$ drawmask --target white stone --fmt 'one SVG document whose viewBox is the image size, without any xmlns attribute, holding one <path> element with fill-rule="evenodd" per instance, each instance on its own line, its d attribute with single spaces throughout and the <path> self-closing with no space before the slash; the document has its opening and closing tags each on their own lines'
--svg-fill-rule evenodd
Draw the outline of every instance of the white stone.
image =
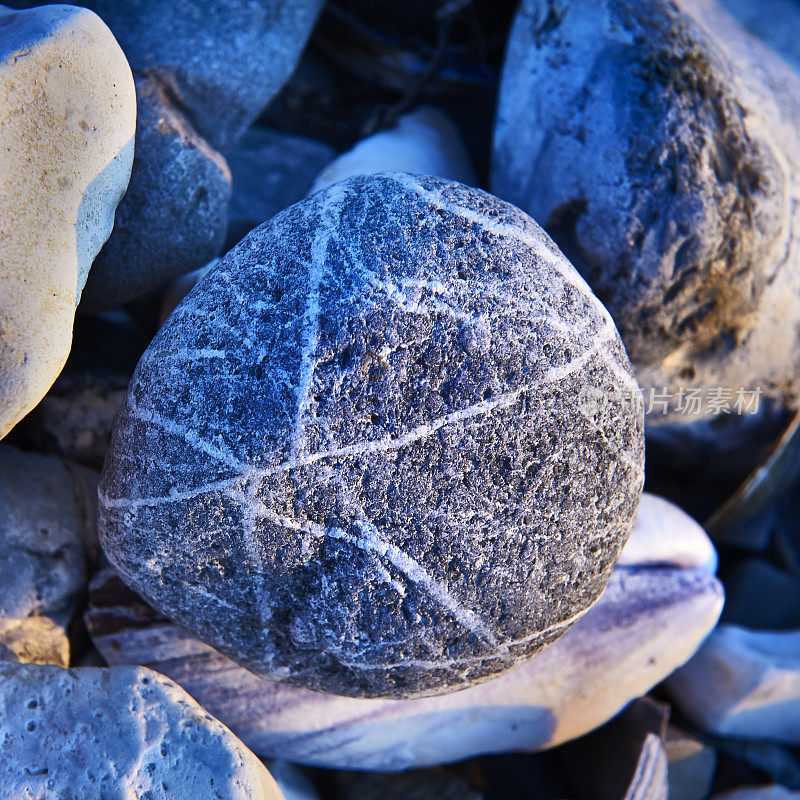
<svg viewBox="0 0 800 800">
<path fill-rule="evenodd" d="M 618 564 L 623 565 L 652 565 L 667 564 L 678 567 L 703 569 L 712 574 L 717 570 L 718 558 L 713 543 L 700 525 L 676 505 L 660 497 L 645 493 L 640 504 L 639 511 L 631 535 L 622 552 Z"/>
<path fill-rule="evenodd" d="M 375 134 L 357 143 L 354 147 L 331 162 L 317 177 L 309 193 L 309 195 L 346 178 L 388 171 L 398 171 L 429 175 L 458 181 L 470 185 L 475 185 L 475 177 L 470 160 L 458 129 L 449 117 L 438 109 L 428 106 L 424 106 L 402 117 L 395 127 Z"/>
<path fill-rule="evenodd" d="M 175 684 L 155 672 L 138 667 L 65 669 L 3 662 L 0 666 L 0 795 L 4 798 L 30 797 L 45 798 L 115 798 L 122 800 L 152 798 L 242 800 L 281 800 L 282 795 L 266 768 L 236 737 Z"/>
<path fill-rule="evenodd" d="M 65 627 L 72 617 L 77 597 L 86 587 L 86 559 L 96 544 L 95 526 L 97 473 L 52 456 L 21 452 L 4 444 L 0 448 L 0 605 L 0 642 L 13 651 L 21 661 L 69 665 L 69 647 Z"/>
<path fill-rule="evenodd" d="M 177 626 L 157 617 L 148 625 L 146 607 L 120 600 L 118 605 L 91 608 L 86 619 L 96 645 L 110 663 L 146 663 L 173 678 L 241 737 L 259 755 L 330 768 L 400 770 L 456 761 L 487 753 L 546 749 L 576 738 L 601 725 L 633 699 L 647 692 L 690 657 L 717 622 L 723 603 L 721 584 L 707 571 L 707 550 L 689 548 L 698 554 L 690 568 L 670 566 L 673 561 L 688 561 L 681 535 L 674 559 L 662 544 L 656 561 L 643 552 L 643 564 L 618 566 L 601 598 L 562 638 L 514 670 L 484 684 L 443 696 L 410 700 L 356 699 L 319 693 L 271 683 L 243 669 Z M 660 509 L 685 526 L 685 518 L 664 501 L 647 498 L 645 514 L 652 521 L 638 528 L 649 542 L 648 524 L 655 524 L 670 543 L 670 529 L 646 508 Z M 108 603 L 108 573 L 97 577 L 98 597 Z M 137 622 L 127 628 L 125 617 Z"/>
<path fill-rule="evenodd" d="M 757 631 L 726 624 L 718 627 L 695 656 L 667 682 L 668 689 L 675 702 L 687 717 L 704 729 L 717 735 L 751 739 L 767 739 L 795 746 L 800 745 L 800 630 L 776 631 Z"/>
<path fill-rule="evenodd" d="M 126 59 L 108 28 L 93 12 L 69 6 L 50 6 L 17 12 L 0 7 L 0 163 L 0 417 L 0 439 L 43 397 L 63 367 L 70 349 L 74 313 L 91 263 L 112 230 L 115 207 L 126 189 L 132 163 L 136 108 L 133 80 Z"/>
</svg>

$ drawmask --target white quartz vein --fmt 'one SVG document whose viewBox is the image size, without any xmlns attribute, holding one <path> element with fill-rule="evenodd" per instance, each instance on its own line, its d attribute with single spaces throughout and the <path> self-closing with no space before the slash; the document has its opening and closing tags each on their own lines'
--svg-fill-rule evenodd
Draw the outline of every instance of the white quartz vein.
<svg viewBox="0 0 800 800">
<path fill-rule="evenodd" d="M 307 304 L 303 319 L 305 342 L 301 357 L 300 375 L 297 388 L 297 399 L 290 453 L 295 456 L 305 445 L 304 419 L 308 410 L 310 393 L 316 364 L 314 356 L 319 343 L 320 291 L 322 282 L 325 276 L 329 244 L 334 237 L 341 213 L 341 206 L 346 193 L 343 188 L 334 186 L 330 191 L 325 205 L 321 211 L 320 226 L 311 245 L 311 259 L 308 278 L 309 284 Z"/>
<path fill-rule="evenodd" d="M 451 592 L 447 585 L 433 577 L 424 567 L 400 548 L 384 540 L 373 525 L 365 520 L 355 520 L 354 525 L 361 531 L 359 536 L 332 526 L 325 526 L 309 521 L 300 521 L 279 516 L 262 507 L 258 512 L 275 525 L 309 536 L 319 538 L 329 538 L 345 541 L 390 563 L 411 582 L 418 586 L 450 614 L 463 627 L 497 649 L 498 644 L 494 634 L 474 611 L 464 606 Z M 503 657 L 500 653 L 496 657 Z"/>
<path fill-rule="evenodd" d="M 566 364 L 552 368 L 537 382 L 455 411 L 424 424 L 415 427 L 403 434 L 356 443 L 291 459 L 274 467 L 260 468 L 235 462 L 230 465 L 237 468 L 239 474 L 231 478 L 209 483 L 196 488 L 163 496 L 136 498 L 131 500 L 104 498 L 104 505 L 108 508 L 125 508 L 156 505 L 190 499 L 217 490 L 230 490 L 242 481 L 259 481 L 276 474 L 311 465 L 325 459 L 342 458 L 375 453 L 391 452 L 432 436 L 437 432 L 454 424 L 489 414 L 495 410 L 509 408 L 516 404 L 524 394 L 534 392 L 544 386 L 560 382 L 584 367 L 591 359 L 595 357 L 615 334 L 614 330 L 607 330 L 604 336 L 598 339 L 590 349 Z M 177 431 L 170 431 L 185 438 L 186 431 L 178 426 Z M 210 455 L 215 455 L 215 449 L 209 445 Z M 199 445 L 208 444 L 199 439 Z"/>
</svg>

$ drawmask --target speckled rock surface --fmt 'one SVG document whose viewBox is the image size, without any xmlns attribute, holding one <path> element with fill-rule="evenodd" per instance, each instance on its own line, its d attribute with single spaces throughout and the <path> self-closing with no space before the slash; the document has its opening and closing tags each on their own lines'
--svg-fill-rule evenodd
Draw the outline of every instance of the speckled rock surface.
<svg viewBox="0 0 800 800">
<path fill-rule="evenodd" d="M 126 580 L 155 606 L 237 660 L 270 679 L 351 695 L 409 696 L 463 688 L 505 670 L 556 639 L 597 599 L 630 532 L 642 489 L 642 407 L 623 395 L 639 396 L 620 339 L 603 306 L 533 221 L 490 195 L 454 183 L 393 173 L 342 182 L 287 209 L 231 250 L 179 305 L 139 362 L 104 467 L 100 519 L 104 550 Z M 585 409 L 580 393 L 588 383 L 608 396 L 599 413 Z"/>
<path fill-rule="evenodd" d="M 132 161 L 136 104 L 131 73 L 123 54 L 107 26 L 93 13 L 66 5 L 16 12 L 0 6 L 0 147 L 3 157 L 0 167 L 0 421 L 0 439 L 40 400 L 62 369 L 69 353 L 74 315 L 92 261 L 112 229 L 115 209 L 127 185 Z"/>
<path fill-rule="evenodd" d="M 113 232 L 95 261 L 82 297 L 80 312 L 87 313 L 112 308 L 143 295 L 169 280 L 204 264 L 219 253 L 226 233 L 231 192 L 231 174 L 225 159 L 199 135 L 171 100 L 164 86 L 155 79 L 136 77 L 136 90 L 138 105 L 135 154 L 129 187 L 118 209 Z"/>
<path fill-rule="evenodd" d="M 681 542 L 687 538 L 678 515 L 666 538 L 678 545 L 671 555 L 659 547 L 659 567 L 648 555 L 638 565 L 625 556 L 627 551 L 644 552 L 637 539 L 653 543 L 646 524 L 655 514 L 645 513 L 642 526 L 637 524 L 602 597 L 562 638 L 515 669 L 481 685 L 445 695 L 408 700 L 348 698 L 272 683 L 244 669 L 145 605 L 109 568 L 97 574 L 90 585 L 90 602 L 85 621 L 96 646 L 111 664 L 145 664 L 171 677 L 228 726 L 258 755 L 287 759 L 326 768 L 397 771 L 458 761 L 484 754 L 547 749 L 579 737 L 605 723 L 683 664 L 717 623 L 723 602 L 722 585 L 705 569 L 707 558 L 691 563 Z M 640 507 L 658 509 L 662 501 L 645 494 Z"/>
<path fill-rule="evenodd" d="M 69 665 L 69 645 L 64 628 L 73 614 L 77 597 L 86 587 L 86 560 L 96 545 L 95 519 L 97 474 L 89 470 L 54 457 L 20 451 L 4 444 L 0 449 L 0 609 L 0 641 L 16 653 L 20 660 Z"/>
<path fill-rule="evenodd" d="M 0 797 L 9 798 L 113 797 L 122 800 L 153 798 L 240 800 L 282 800 L 282 794 L 264 766 L 237 738 L 170 680 L 148 669 L 136 667 L 66 669 L 0 662 Z"/>
<path fill-rule="evenodd" d="M 782 60 L 747 33 L 711 0 L 610 0 L 563 3 L 527 0 L 520 7 L 508 48 L 494 141 L 493 192 L 525 209 L 552 234 L 613 314 L 646 396 L 650 389 L 761 387 L 765 393 L 796 403 L 800 320 L 800 179 L 800 79 Z M 678 412 L 674 395 L 671 414 L 681 423 L 697 415 Z"/>
</svg>

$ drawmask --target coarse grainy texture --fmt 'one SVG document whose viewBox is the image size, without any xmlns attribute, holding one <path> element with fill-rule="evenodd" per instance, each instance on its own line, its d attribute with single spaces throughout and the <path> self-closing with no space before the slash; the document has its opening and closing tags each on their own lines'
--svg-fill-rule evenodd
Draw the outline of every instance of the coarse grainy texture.
<svg viewBox="0 0 800 800">
<path fill-rule="evenodd" d="M 247 667 L 271 679 L 346 695 L 406 697 L 460 689 L 508 669 L 559 637 L 599 597 L 634 521 L 643 481 L 643 418 L 640 396 L 613 322 L 574 269 L 530 218 L 490 195 L 449 181 L 392 173 L 341 182 L 291 207 L 252 233 L 220 261 L 175 310 L 138 364 L 105 461 L 100 514 L 104 550 L 125 579 L 159 609 Z M 603 394 L 604 404 L 596 409 L 582 400 L 586 385 Z"/>
<path fill-rule="evenodd" d="M 493 192 L 526 210 L 548 230 L 612 312 L 644 390 L 667 388 L 673 394 L 672 413 L 663 418 L 657 409 L 652 423 L 693 420 L 698 414 L 677 408 L 677 389 L 754 388 L 795 404 L 800 370 L 800 272 L 797 268 L 800 243 L 800 78 L 776 55 L 748 34 L 712 0 L 573 0 L 525 0 L 519 8 L 508 47 L 494 139 Z M 714 412 L 705 405 L 699 415 Z"/>
<path fill-rule="evenodd" d="M 282 795 L 263 764 L 223 725 L 213 718 L 184 691 L 162 675 L 141 667 L 63 669 L 58 667 L 0 662 L 0 798 L 11 800 L 25 796 L 51 800 L 70 798 L 106 798 L 116 800 L 212 800 L 282 800 Z"/>
<path fill-rule="evenodd" d="M 657 566 L 649 553 L 641 564 L 631 563 L 626 553 L 643 553 L 642 542 L 654 542 L 647 527 L 636 524 L 622 556 L 599 600 L 563 637 L 515 669 L 482 684 L 451 694 L 408 700 L 351 698 L 275 684 L 246 670 L 147 606 L 110 568 L 96 574 L 90 587 L 86 624 L 96 646 L 110 664 L 144 664 L 171 677 L 233 731 L 259 756 L 280 758 L 332 769 L 397 771 L 459 761 L 481 755 L 552 748 L 579 737 L 608 722 L 635 698 L 641 697 L 687 661 L 717 623 L 724 600 L 721 582 L 703 568 L 707 561 L 700 548 L 694 548 L 702 560 L 687 564 L 683 542 L 706 534 L 676 513 L 667 539 L 680 543 L 672 555 L 659 547 Z M 663 504 L 645 493 L 641 506 L 656 511 Z M 655 519 L 649 512 L 643 522 Z"/>
<path fill-rule="evenodd" d="M 136 104 L 132 76 L 122 51 L 101 19 L 88 10 L 58 5 L 16 13 L 0 5 L 0 180 L 0 439 L 37 404 L 59 374 L 69 353 L 75 310 L 92 261 L 112 229 L 115 209 L 127 185 L 132 162 Z"/>
<path fill-rule="evenodd" d="M 134 160 L 128 189 L 117 210 L 113 231 L 94 263 L 81 299 L 80 311 L 85 314 L 113 308 L 154 290 L 167 281 L 204 264 L 220 252 L 227 229 L 228 205 L 231 195 L 231 174 L 225 159 L 199 136 L 156 79 L 137 77 L 135 81 L 138 106 Z"/>
</svg>

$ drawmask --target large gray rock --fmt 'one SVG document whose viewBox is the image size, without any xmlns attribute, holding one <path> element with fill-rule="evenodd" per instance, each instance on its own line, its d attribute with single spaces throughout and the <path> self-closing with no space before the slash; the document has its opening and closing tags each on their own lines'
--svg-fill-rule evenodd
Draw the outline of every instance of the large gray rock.
<svg viewBox="0 0 800 800">
<path fill-rule="evenodd" d="M 94 263 L 82 296 L 81 312 L 88 313 L 113 308 L 149 292 L 171 279 L 204 264 L 219 253 L 226 233 L 231 192 L 231 174 L 225 159 L 197 133 L 170 97 L 165 87 L 152 77 L 137 77 L 135 82 L 138 107 L 134 161 L 128 189 L 117 211 L 113 232 Z"/>
<path fill-rule="evenodd" d="M 145 605 L 110 569 L 98 573 L 92 581 L 86 623 L 95 644 L 110 664 L 145 664 L 168 675 L 232 729 L 255 753 L 330 768 L 368 770 L 402 770 L 458 761 L 484 754 L 547 749 L 579 737 L 610 720 L 628 703 L 646 693 L 688 659 L 716 624 L 724 601 L 720 583 L 704 569 L 705 560 L 687 564 L 683 545 L 673 555 L 660 551 L 658 567 L 648 558 L 636 565 L 623 557 L 601 598 L 561 639 L 517 668 L 481 685 L 447 695 L 407 700 L 348 698 L 274 683 L 251 673 Z M 679 541 L 693 532 L 708 540 L 694 525 L 684 532 L 678 516 L 667 540 Z M 653 541 L 637 524 L 628 543 L 640 537 Z M 656 499 L 644 494 L 642 509 Z"/>
<path fill-rule="evenodd" d="M 463 688 L 510 668 L 559 637 L 599 597 L 630 530 L 641 495 L 643 447 L 641 399 L 616 330 L 602 305 L 538 226 L 516 209 L 485 193 L 446 181 L 389 173 L 342 182 L 291 207 L 245 238 L 203 279 L 172 314 L 138 364 L 105 462 L 100 517 L 104 550 L 125 579 L 153 605 L 247 667 L 274 680 L 348 695 L 405 697 Z M 606 399 L 601 407 L 586 407 L 582 391 L 589 384 Z"/>
<path fill-rule="evenodd" d="M 646 398 L 651 390 L 672 393 L 671 418 L 679 424 L 715 411 L 704 399 L 701 415 L 678 411 L 679 387 L 708 393 L 719 387 L 735 393 L 741 386 L 796 403 L 800 362 L 800 270 L 796 269 L 800 252 L 800 78 L 770 50 L 751 37 L 712 0 L 577 0 L 569 3 L 525 0 L 520 7 L 508 46 L 494 140 L 493 192 L 526 210 L 549 231 L 606 304 L 619 327 Z M 654 423 L 662 419 L 660 406 L 655 408 Z"/>
<path fill-rule="evenodd" d="M 130 68 L 110 31 L 94 13 L 69 6 L 54 6 L 17 13 L 0 5 L 0 219 L 0 439 L 39 402 L 59 374 L 69 354 L 75 310 L 92 262 L 112 229 L 115 209 L 127 186 L 133 154 L 136 105 Z"/>
<path fill-rule="evenodd" d="M 95 517 L 97 474 L 89 470 L 54 457 L 22 452 L 6 445 L 0 448 L 0 608 L 0 640 L 23 661 L 69 665 L 69 645 L 65 629 L 73 614 L 77 598 L 86 588 L 86 562 L 96 545 Z"/>
<path fill-rule="evenodd" d="M 79 4 L 89 6 L 104 19 L 116 36 L 135 72 L 155 74 L 167 85 L 198 131 L 215 147 L 224 149 L 232 145 L 257 115 L 277 93 L 293 71 L 323 4 L 323 0 L 228 0 L 212 3 L 196 0 L 84 0 Z"/>
<path fill-rule="evenodd" d="M 282 800 L 283 796 L 265 767 L 234 735 L 170 680 L 148 669 L 136 667 L 65 669 L 0 662 L 0 797 L 73 798 L 115 797 L 124 800 L 151 798 L 242 800 Z"/>
</svg>

